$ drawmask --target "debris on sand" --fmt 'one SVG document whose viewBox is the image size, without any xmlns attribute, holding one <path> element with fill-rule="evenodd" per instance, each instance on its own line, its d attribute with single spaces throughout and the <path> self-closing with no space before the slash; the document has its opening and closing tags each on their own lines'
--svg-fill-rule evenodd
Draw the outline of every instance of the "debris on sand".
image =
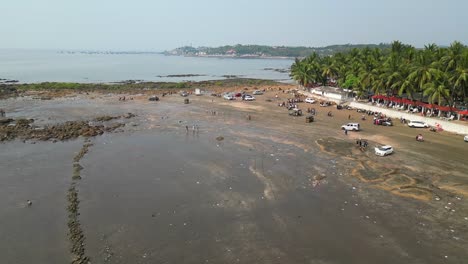
<svg viewBox="0 0 468 264">
<path fill-rule="evenodd" d="M 220 136 L 216 137 L 217 142 L 218 141 L 220 141 L 224 140 L 224 137 L 223 136 Z"/>
<path fill-rule="evenodd" d="M 312 179 L 312 187 L 314 187 L 314 188 L 322 184 L 323 184 L 327 183 L 326 178 L 326 176 L 324 175 L 314 175 Z"/>
<path fill-rule="evenodd" d="M 135 117 L 136 115 L 132 113 L 128 113 L 122 116 L 122 117 L 127 119 Z"/>
</svg>

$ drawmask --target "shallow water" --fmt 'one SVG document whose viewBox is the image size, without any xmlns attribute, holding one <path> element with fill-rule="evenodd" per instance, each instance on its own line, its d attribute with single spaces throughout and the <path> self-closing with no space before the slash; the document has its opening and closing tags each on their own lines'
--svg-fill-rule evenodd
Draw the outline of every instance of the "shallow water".
<svg viewBox="0 0 468 264">
<path fill-rule="evenodd" d="M 239 147 L 228 140 L 220 143 L 207 135 L 176 135 L 167 133 L 141 134 L 130 137 L 119 135 L 98 138 L 89 154 L 83 161 L 83 181 L 81 185 L 82 220 L 87 239 L 89 254 L 96 263 L 104 263 L 106 259 L 112 263 L 199 263 L 203 262 L 218 263 L 234 262 L 243 263 L 392 263 L 409 260 L 406 251 L 393 244 L 392 239 L 380 238 L 381 234 L 392 236 L 390 230 L 361 219 L 367 213 L 364 205 L 359 206 L 359 200 L 348 187 L 330 177 L 325 184 L 314 188 L 309 181 L 310 174 L 316 172 L 314 167 L 324 161 L 298 149 L 290 148 L 287 156 L 277 152 L 271 153 Z M 337 173 L 336 165 L 322 169 L 330 176 Z M 249 167 L 256 167 L 266 178 L 256 176 Z M 270 187 L 272 196 L 265 192 Z M 349 201 L 349 205 L 342 202 Z"/>
<path fill-rule="evenodd" d="M 47 143 L 27 144 L 20 142 L 0 143 L 0 257 L 0 263 L 65 263 L 69 260 L 67 232 L 66 194 L 70 180 L 72 167 L 71 161 L 74 155 L 81 147 L 81 141 L 74 141 L 63 143 Z M 27 200 L 32 200 L 32 207 L 27 207 Z"/>
</svg>

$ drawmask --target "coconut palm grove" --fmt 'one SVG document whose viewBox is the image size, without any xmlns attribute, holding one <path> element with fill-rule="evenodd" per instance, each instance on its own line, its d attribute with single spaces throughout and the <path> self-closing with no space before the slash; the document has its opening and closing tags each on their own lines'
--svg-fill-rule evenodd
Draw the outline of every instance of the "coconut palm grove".
<svg viewBox="0 0 468 264">
<path fill-rule="evenodd" d="M 347 52 L 342 52 L 329 56 L 319 56 L 315 53 L 303 59 L 296 59 L 291 68 L 291 77 L 301 85 L 305 87 L 310 87 L 322 85 L 336 85 L 343 88 L 351 89 L 362 99 L 374 94 L 397 96 L 417 100 L 426 101 L 432 104 L 465 108 L 467 103 L 468 83 L 468 47 L 459 42 L 454 42 L 448 47 L 440 47 L 434 44 L 426 45 L 422 50 L 395 40 L 388 49 L 372 48 L 353 49 Z"/>
</svg>

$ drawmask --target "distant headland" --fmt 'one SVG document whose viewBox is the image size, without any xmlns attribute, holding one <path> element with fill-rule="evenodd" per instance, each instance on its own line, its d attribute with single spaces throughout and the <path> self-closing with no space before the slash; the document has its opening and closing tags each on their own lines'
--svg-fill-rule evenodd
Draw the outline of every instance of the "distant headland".
<svg viewBox="0 0 468 264">
<path fill-rule="evenodd" d="M 338 52 L 343 52 L 351 50 L 355 48 L 362 48 L 366 47 L 373 48 L 380 48 L 382 49 L 391 47 L 390 45 L 381 43 L 382 44 L 351 44 L 333 45 L 322 47 L 306 47 L 276 46 L 254 45 L 229 45 L 217 47 L 198 47 L 186 46 L 163 52 L 164 55 L 184 56 L 207 57 L 218 57 L 241 58 L 284 58 L 286 59 L 306 57 L 314 53 L 316 53 L 321 56 L 327 56 L 332 55 Z"/>
</svg>

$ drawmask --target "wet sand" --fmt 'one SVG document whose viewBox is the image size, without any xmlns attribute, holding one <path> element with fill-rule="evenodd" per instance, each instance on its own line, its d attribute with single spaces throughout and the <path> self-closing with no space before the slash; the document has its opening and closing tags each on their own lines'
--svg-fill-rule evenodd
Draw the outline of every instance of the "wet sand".
<svg viewBox="0 0 468 264">
<path fill-rule="evenodd" d="M 80 203 L 79 218 L 84 235 L 86 253 L 93 263 L 461 263 L 468 258 L 468 238 L 467 168 L 468 144 L 464 144 L 460 136 L 423 130 L 426 142 L 414 142 L 414 134 L 422 132 L 396 123 L 394 127 L 373 126 L 370 121 L 357 121 L 361 114 L 352 111 L 301 104 L 301 108 L 314 107 L 319 111 L 314 123 L 306 124 L 303 117 L 288 117 L 287 110 L 276 106 L 275 93 L 279 95 L 281 101 L 291 96 L 273 91 L 257 97 L 255 102 L 229 102 L 217 97 L 205 96 L 189 96 L 191 103 L 186 105 L 179 95 L 163 96 L 159 102 L 148 102 L 147 97 L 134 95 L 134 101 L 118 102 L 118 96 L 96 94 L 54 99 L 49 101 L 4 99 L 1 104 L 12 116 L 34 118 L 43 124 L 73 120 L 90 120 L 104 114 L 119 115 L 131 112 L 137 114 L 120 133 L 109 133 L 89 139 L 93 144 L 79 162 L 82 167 L 77 185 Z M 0 254 L 4 263 L 71 263 L 70 242 L 67 236 L 67 191 L 72 179 L 73 158 L 83 146 L 82 138 L 61 143 L 41 142 L 33 144 L 14 141 L 1 144 L 0 209 L 1 235 L 9 239 L 1 241 Z M 395 154 L 384 158 L 376 157 L 371 150 L 360 152 L 354 142 L 359 137 L 368 139 L 372 148 L 376 144 L 389 144 L 395 147 Z M 362 125 L 363 131 L 346 135 L 338 128 L 348 120 L 348 114 Z M 333 119 L 325 115 L 330 109 L 334 112 Z M 31 207 L 24 205 L 27 199 L 34 201 Z M 191 131 L 194 124 L 200 129 Z"/>
</svg>

